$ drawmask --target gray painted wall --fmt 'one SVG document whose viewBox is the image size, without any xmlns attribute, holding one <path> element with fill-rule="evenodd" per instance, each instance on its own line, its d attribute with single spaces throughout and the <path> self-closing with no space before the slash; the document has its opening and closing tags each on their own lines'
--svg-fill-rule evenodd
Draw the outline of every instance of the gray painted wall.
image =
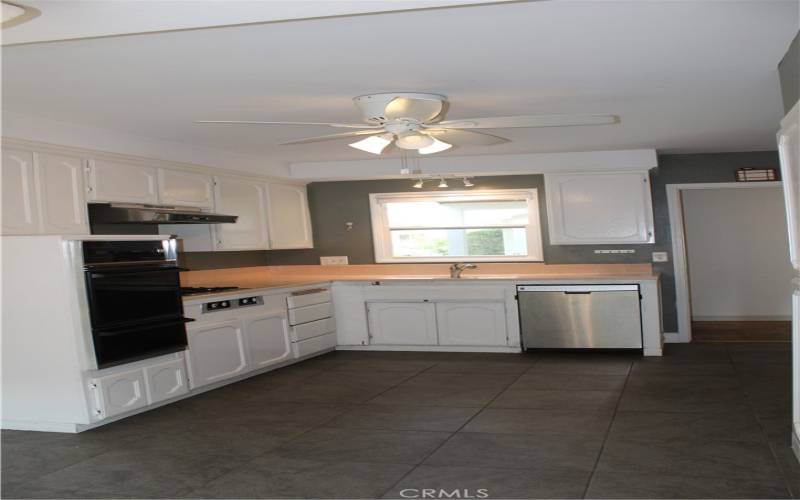
<svg viewBox="0 0 800 500">
<path fill-rule="evenodd" d="M 548 237 L 543 179 L 542 175 L 479 177 L 475 179 L 476 189 L 519 188 L 535 188 L 539 190 L 540 210 L 542 221 L 545 263 L 611 263 L 650 262 L 652 251 L 671 251 L 670 226 L 666 196 L 666 184 L 713 182 L 735 182 L 735 170 L 741 167 L 779 167 L 777 152 L 754 152 L 747 153 L 694 154 L 688 155 L 659 155 L 659 168 L 651 170 L 656 243 L 652 245 L 600 245 L 594 246 L 572 245 L 566 246 L 550 245 Z M 309 199 L 316 249 L 268 252 L 269 265 L 318 264 L 320 255 L 348 255 L 351 264 L 373 264 L 374 260 L 368 195 L 372 193 L 414 191 L 411 180 L 372 180 L 311 183 L 308 187 Z M 654 269 L 663 275 L 662 287 L 665 331 L 672 332 L 677 331 L 677 315 L 675 305 L 674 271 L 671 262 L 654 265 Z M 636 250 L 635 254 L 597 255 L 592 251 L 600 248 L 630 248 Z M 354 222 L 352 231 L 345 231 L 345 222 Z M 458 191 L 460 183 L 453 181 L 450 189 Z M 425 190 L 439 191 L 432 182 Z"/>
<path fill-rule="evenodd" d="M 778 66 L 783 103 L 785 112 L 788 112 L 800 98 L 800 33 L 798 33 L 788 48 L 787 52 Z"/>
</svg>

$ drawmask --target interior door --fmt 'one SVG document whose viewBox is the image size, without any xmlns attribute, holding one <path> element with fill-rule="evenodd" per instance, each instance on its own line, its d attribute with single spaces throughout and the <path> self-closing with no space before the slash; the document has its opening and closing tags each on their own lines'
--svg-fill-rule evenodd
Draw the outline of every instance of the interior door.
<svg viewBox="0 0 800 500">
<path fill-rule="evenodd" d="M 247 365 L 242 324 L 240 320 L 229 320 L 224 322 L 200 326 L 192 325 L 187 328 L 188 349 L 187 353 L 190 371 L 190 383 L 192 388 L 198 387 L 221 381 L 243 373 L 247 371 Z"/>
<path fill-rule="evenodd" d="M 433 303 L 419 301 L 421 302 L 371 302 L 367 304 L 370 344 L 375 345 L 437 345 L 437 331 L 435 307 Z"/>
</svg>

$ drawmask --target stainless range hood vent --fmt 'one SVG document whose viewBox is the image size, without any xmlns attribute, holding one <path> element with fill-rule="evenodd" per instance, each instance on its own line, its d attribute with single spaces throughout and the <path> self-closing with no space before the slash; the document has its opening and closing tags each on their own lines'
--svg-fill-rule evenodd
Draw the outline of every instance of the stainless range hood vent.
<svg viewBox="0 0 800 500">
<path fill-rule="evenodd" d="M 89 216 L 91 223 L 96 224 L 205 224 L 236 223 L 238 216 L 225 215 L 203 212 L 199 209 L 184 207 L 126 204 L 89 203 Z"/>
</svg>

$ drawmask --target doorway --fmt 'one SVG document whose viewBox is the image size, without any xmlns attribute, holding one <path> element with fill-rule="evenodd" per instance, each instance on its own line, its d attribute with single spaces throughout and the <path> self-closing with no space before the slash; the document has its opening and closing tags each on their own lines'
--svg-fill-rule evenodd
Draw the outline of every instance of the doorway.
<svg viewBox="0 0 800 500">
<path fill-rule="evenodd" d="M 782 191 L 780 182 L 758 183 L 723 183 L 668 185 L 667 190 L 671 223 L 679 333 L 677 341 L 788 341 L 791 322 L 791 277 L 793 273 L 788 254 L 788 240 Z"/>
</svg>

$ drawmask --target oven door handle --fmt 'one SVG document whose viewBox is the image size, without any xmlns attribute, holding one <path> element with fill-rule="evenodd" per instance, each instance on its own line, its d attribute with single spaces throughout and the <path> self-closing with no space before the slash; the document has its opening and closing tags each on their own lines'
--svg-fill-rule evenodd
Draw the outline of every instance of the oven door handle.
<svg viewBox="0 0 800 500">
<path fill-rule="evenodd" d="M 118 334 L 123 334 L 152 327 L 158 327 L 169 326 L 178 324 L 182 324 L 197 321 L 193 318 L 182 317 L 166 321 L 158 321 L 138 324 L 120 328 L 109 328 L 93 329 L 93 333 L 100 336 L 110 336 Z"/>
<path fill-rule="evenodd" d="M 101 277 L 107 275 L 111 276 L 128 275 L 157 272 L 180 272 L 187 271 L 190 269 L 174 266 L 161 266 L 141 268 L 112 268 L 90 267 L 88 266 L 84 269 L 94 277 Z"/>
</svg>

